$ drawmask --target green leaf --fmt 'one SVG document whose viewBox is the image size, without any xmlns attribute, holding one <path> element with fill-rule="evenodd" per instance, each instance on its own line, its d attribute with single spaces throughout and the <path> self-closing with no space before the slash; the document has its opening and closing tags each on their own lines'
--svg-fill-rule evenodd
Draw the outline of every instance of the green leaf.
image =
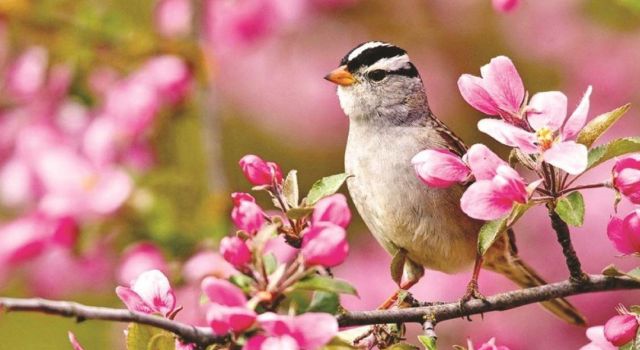
<svg viewBox="0 0 640 350">
<path fill-rule="evenodd" d="M 356 350 L 360 348 L 358 348 L 354 346 L 349 342 L 336 336 L 327 344 L 320 349 L 323 350 Z"/>
<path fill-rule="evenodd" d="M 390 267 L 390 271 L 392 279 L 399 286 L 402 278 L 406 257 L 406 254 L 404 250 L 398 249 L 394 255 L 391 262 Z"/>
<path fill-rule="evenodd" d="M 340 307 L 339 295 L 333 292 L 315 291 L 310 304 L 306 311 L 307 312 L 323 312 L 332 314 L 336 314 Z"/>
<path fill-rule="evenodd" d="M 232 275 L 229 279 L 229 281 L 237 286 L 241 289 L 246 292 L 249 291 L 249 290 L 253 283 L 253 279 L 252 279 L 248 276 L 240 273 Z"/>
<path fill-rule="evenodd" d="M 585 206 L 583 197 L 580 192 L 576 191 L 571 193 L 567 196 L 559 199 L 556 205 L 555 211 L 560 217 L 563 221 L 570 225 L 578 227 L 582 226 L 583 222 L 584 222 Z"/>
<path fill-rule="evenodd" d="M 587 169 L 590 169 L 612 158 L 626 154 L 640 151 L 640 137 L 628 137 L 626 138 L 616 139 L 605 144 L 591 149 L 588 154 L 588 165 Z"/>
<path fill-rule="evenodd" d="M 293 290 L 298 289 L 331 292 L 342 294 L 358 295 L 356 289 L 347 282 L 343 280 L 319 275 L 313 275 L 296 282 L 292 287 Z"/>
<path fill-rule="evenodd" d="M 640 267 L 636 267 L 638 268 L 635 268 L 626 273 L 627 276 L 633 279 L 640 281 Z"/>
<path fill-rule="evenodd" d="M 303 218 L 313 213 L 313 208 L 311 207 L 296 207 L 298 208 L 293 208 L 289 209 L 286 213 L 287 217 L 293 220 L 298 220 Z"/>
<path fill-rule="evenodd" d="M 419 334 L 418 339 L 423 346 L 424 346 L 426 350 L 437 350 L 436 338 L 425 335 L 420 335 Z"/>
<path fill-rule="evenodd" d="M 338 174 L 324 177 L 313 184 L 306 198 L 306 204 L 311 205 L 315 204 L 318 200 L 322 198 L 333 194 L 337 192 L 346 180 L 346 179 L 351 176 L 345 173 Z"/>
<path fill-rule="evenodd" d="M 628 308 L 630 312 L 640 316 L 640 305 L 631 305 L 633 306 L 629 306 L 629 308 Z"/>
<path fill-rule="evenodd" d="M 512 226 L 531 206 L 531 204 L 515 204 L 510 214 L 504 218 L 486 222 L 480 230 L 478 237 L 478 252 L 483 256 L 486 252 L 500 236 L 504 232 Z"/>
<path fill-rule="evenodd" d="M 585 126 L 580 132 L 577 137 L 577 142 L 583 144 L 589 148 L 592 144 L 626 113 L 631 108 L 631 104 L 626 104 L 611 111 L 600 115 L 593 119 L 588 123 Z"/>
<path fill-rule="evenodd" d="M 294 208 L 298 206 L 299 198 L 299 194 L 297 174 L 297 170 L 291 170 L 286 177 L 283 184 L 283 194 L 287 202 L 290 206 Z"/>
<path fill-rule="evenodd" d="M 147 350 L 150 343 L 153 337 L 157 335 L 163 334 L 163 330 L 146 325 L 139 324 L 135 323 L 130 323 L 127 329 L 126 346 L 127 350 Z"/>
<path fill-rule="evenodd" d="M 175 350 L 175 338 L 170 334 L 166 332 L 162 332 L 164 333 L 157 334 L 152 337 L 147 347 L 147 350 Z"/>
</svg>

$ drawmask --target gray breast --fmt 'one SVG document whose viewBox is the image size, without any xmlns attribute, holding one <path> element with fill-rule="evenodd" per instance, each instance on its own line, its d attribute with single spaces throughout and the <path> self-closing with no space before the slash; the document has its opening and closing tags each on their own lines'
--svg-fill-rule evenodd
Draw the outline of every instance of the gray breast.
<svg viewBox="0 0 640 350">
<path fill-rule="evenodd" d="M 463 189 L 459 186 L 443 189 L 432 189 L 422 184 L 415 174 L 410 162 L 411 158 L 420 151 L 441 143 L 438 134 L 425 127 L 395 127 L 385 126 L 383 131 L 374 126 L 351 123 L 345 158 L 345 170 L 354 176 L 348 180 L 348 189 L 359 213 L 374 236 L 387 251 L 393 255 L 398 248 L 404 248 L 412 260 L 429 268 L 449 273 L 459 271 L 472 263 L 475 255 L 476 239 L 480 223 L 467 217 L 459 208 L 459 199 Z"/>
</svg>

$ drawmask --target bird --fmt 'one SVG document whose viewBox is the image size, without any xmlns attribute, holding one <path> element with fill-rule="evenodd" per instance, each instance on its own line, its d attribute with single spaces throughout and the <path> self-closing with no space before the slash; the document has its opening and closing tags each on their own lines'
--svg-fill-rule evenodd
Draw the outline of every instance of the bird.
<svg viewBox="0 0 640 350">
<path fill-rule="evenodd" d="M 519 257 L 512 230 L 502 235 L 483 257 L 479 254 L 477 248 L 478 233 L 484 222 L 467 216 L 460 208 L 460 199 L 467 185 L 461 184 L 446 188 L 430 188 L 422 183 L 416 175 L 410 159 L 424 149 L 447 149 L 461 157 L 466 151 L 466 144 L 431 111 L 421 76 L 405 50 L 392 44 L 380 41 L 369 41 L 356 46 L 341 59 L 338 67 L 326 75 L 325 79 L 337 85 L 339 104 L 350 121 L 344 159 L 348 191 L 359 214 L 379 244 L 392 256 L 402 254 L 411 263 L 420 267 L 452 274 L 473 267 L 473 274 L 460 305 L 472 298 L 483 298 L 478 289 L 477 279 L 481 267 L 503 275 L 523 288 L 545 285 L 544 279 Z M 568 323 L 585 326 L 587 321 L 566 299 L 554 299 L 542 303 L 543 307 Z M 407 290 L 420 279 L 421 275 L 399 284 L 400 289 Z"/>
</svg>

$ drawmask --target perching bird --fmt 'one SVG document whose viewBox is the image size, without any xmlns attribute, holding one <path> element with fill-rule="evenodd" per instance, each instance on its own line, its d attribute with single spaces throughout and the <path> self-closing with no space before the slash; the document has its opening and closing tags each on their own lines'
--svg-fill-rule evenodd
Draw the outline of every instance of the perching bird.
<svg viewBox="0 0 640 350">
<path fill-rule="evenodd" d="M 428 269 L 451 273 L 459 272 L 476 262 L 472 279 L 463 300 L 479 295 L 477 291 L 477 278 L 480 266 L 502 274 L 523 288 L 546 284 L 543 279 L 517 256 L 513 235 L 505 234 L 486 254 L 483 259 L 477 255 L 477 236 L 483 222 L 468 217 L 460 208 L 460 198 L 465 188 L 459 185 L 444 189 L 428 188 L 418 178 L 411 163 L 412 156 L 425 149 L 448 149 L 460 156 L 466 152 L 465 144 L 431 112 L 422 80 L 416 68 L 411 62 L 405 50 L 391 44 L 371 40 L 356 47 L 341 60 L 339 67 L 324 78 L 338 85 L 337 92 L 342 109 L 350 121 L 345 157 L 345 170 L 352 176 L 347 182 L 349 192 L 360 215 L 378 242 L 392 255 L 401 252 L 411 261 Z M 569 323 L 585 325 L 586 321 L 572 305 L 564 299 L 556 299 L 542 303 L 545 308 Z M 406 290 L 418 281 L 413 280 L 399 287 Z"/>
</svg>

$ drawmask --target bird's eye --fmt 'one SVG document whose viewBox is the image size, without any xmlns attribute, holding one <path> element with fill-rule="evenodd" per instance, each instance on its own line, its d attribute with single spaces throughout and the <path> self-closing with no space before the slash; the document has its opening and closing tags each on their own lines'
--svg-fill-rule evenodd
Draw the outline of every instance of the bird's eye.
<svg viewBox="0 0 640 350">
<path fill-rule="evenodd" d="M 380 81 L 384 79 L 386 77 L 387 73 L 383 70 L 375 70 L 373 71 L 372 71 L 367 74 L 368 78 L 372 80 L 373 81 Z"/>
</svg>

